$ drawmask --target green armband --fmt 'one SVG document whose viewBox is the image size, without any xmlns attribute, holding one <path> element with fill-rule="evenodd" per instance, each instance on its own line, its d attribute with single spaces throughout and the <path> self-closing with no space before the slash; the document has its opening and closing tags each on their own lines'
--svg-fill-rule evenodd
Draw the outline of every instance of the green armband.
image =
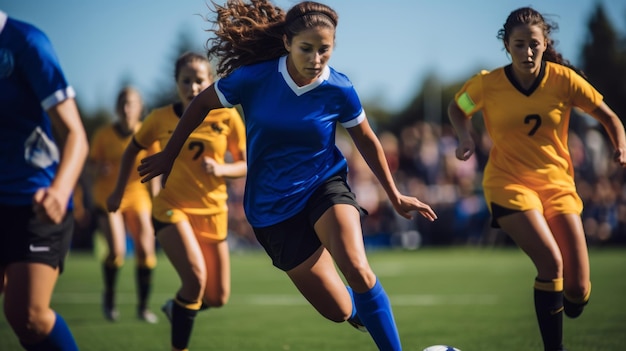
<svg viewBox="0 0 626 351">
<path fill-rule="evenodd" d="M 462 111 L 467 115 L 468 115 L 474 110 L 475 106 L 475 104 L 467 92 L 464 92 L 457 100 L 457 104 Z"/>
</svg>

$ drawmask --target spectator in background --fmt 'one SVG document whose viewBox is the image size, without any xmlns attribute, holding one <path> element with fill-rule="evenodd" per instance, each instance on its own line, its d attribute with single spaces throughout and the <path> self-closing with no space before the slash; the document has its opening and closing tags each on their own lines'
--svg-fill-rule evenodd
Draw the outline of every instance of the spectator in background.
<svg viewBox="0 0 626 351">
<path fill-rule="evenodd" d="M 14 19 L 0 11 L 0 108 L 3 126 L 0 130 L 0 149 L 4 153 L 0 160 L 0 220 L 4 224 L 0 234 L 0 293 L 4 293 L 4 315 L 22 345 L 27 351 L 73 351 L 79 349 L 65 320 L 49 306 L 56 282 L 64 267 L 64 260 L 70 246 L 74 220 L 72 213 L 72 194 L 84 164 L 88 148 L 87 139 L 74 98 L 75 92 L 66 81 L 52 45 L 45 34 L 31 24 Z"/>
</svg>

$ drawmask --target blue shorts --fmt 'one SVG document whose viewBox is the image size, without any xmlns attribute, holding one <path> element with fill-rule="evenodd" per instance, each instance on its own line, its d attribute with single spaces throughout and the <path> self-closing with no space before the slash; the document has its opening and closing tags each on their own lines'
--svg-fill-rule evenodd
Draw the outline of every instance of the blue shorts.
<svg viewBox="0 0 626 351">
<path fill-rule="evenodd" d="M 5 267 L 12 263 L 21 262 L 34 262 L 46 264 L 54 268 L 58 268 L 62 272 L 65 258 L 70 248 L 74 225 L 73 211 L 68 211 L 63 221 L 59 224 L 39 220 L 33 211 L 32 206 L 18 206 L 0 205 L 0 221 L 3 227 L 0 231 L 0 266 Z"/>
<path fill-rule="evenodd" d="M 314 229 L 314 225 L 321 216 L 332 206 L 338 204 L 350 204 L 359 210 L 362 215 L 367 215 L 366 211 L 358 205 L 355 194 L 350 189 L 346 181 L 346 174 L 335 175 L 319 186 L 309 199 L 304 209 L 297 214 L 279 223 L 266 227 L 253 227 L 256 238 L 263 247 L 272 260 L 274 266 L 284 271 L 288 271 L 296 267 L 310 257 L 322 245 Z"/>
</svg>

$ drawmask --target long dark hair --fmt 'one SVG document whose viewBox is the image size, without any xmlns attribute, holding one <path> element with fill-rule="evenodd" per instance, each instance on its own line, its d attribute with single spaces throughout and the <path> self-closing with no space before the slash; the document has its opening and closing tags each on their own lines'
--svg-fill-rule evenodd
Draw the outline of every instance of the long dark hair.
<svg viewBox="0 0 626 351">
<path fill-rule="evenodd" d="M 584 73 L 574 66 L 559 53 L 555 48 L 555 42 L 551 36 L 552 32 L 558 31 L 558 24 L 555 22 L 546 20 L 542 14 L 530 7 L 522 7 L 511 12 L 507 18 L 502 28 L 498 31 L 497 38 L 507 43 L 511 33 L 514 28 L 520 25 L 536 25 L 541 27 L 547 43 L 546 50 L 543 55 L 543 60 L 557 63 L 568 67 L 572 69 L 582 76 L 585 77 Z"/>
</svg>

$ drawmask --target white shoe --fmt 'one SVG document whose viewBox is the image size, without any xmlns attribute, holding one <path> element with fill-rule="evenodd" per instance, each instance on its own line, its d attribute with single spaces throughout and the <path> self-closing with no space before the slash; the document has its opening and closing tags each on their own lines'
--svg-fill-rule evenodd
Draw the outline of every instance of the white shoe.
<svg viewBox="0 0 626 351">
<path fill-rule="evenodd" d="M 151 311 L 147 309 L 143 310 L 138 312 L 138 318 L 150 324 L 154 324 L 158 323 L 158 318 L 156 314 L 155 314 Z"/>
</svg>

